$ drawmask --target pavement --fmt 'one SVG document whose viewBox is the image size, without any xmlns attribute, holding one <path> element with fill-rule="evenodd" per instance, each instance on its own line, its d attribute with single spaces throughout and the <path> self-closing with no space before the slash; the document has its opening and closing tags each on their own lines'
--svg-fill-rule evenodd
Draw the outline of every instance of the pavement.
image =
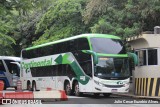
<svg viewBox="0 0 160 107">
<path fill-rule="evenodd" d="M 135 98 L 139 99 L 138 98 L 144 99 L 148 99 L 159 100 L 160 102 L 160 97 L 156 96 L 158 97 L 154 96 L 143 96 L 135 95 L 133 91 L 133 87 L 130 87 L 130 91 L 127 93 L 112 93 L 112 95 L 121 96 L 128 97 Z M 16 90 L 13 88 L 7 88 L 6 92 L 7 91 L 12 92 Z"/>
<path fill-rule="evenodd" d="M 113 95 L 120 96 L 129 97 L 139 99 L 151 99 L 160 101 L 160 97 L 156 96 L 143 96 L 135 95 L 134 92 L 134 83 L 131 83 L 129 88 L 129 92 L 127 93 L 113 93 Z"/>
<path fill-rule="evenodd" d="M 139 99 L 151 99 L 160 101 L 160 97 L 156 96 L 158 97 L 154 96 L 142 96 L 136 95 L 132 92 L 128 92 L 130 93 L 112 93 L 113 95 L 120 96 L 129 97 Z"/>
</svg>

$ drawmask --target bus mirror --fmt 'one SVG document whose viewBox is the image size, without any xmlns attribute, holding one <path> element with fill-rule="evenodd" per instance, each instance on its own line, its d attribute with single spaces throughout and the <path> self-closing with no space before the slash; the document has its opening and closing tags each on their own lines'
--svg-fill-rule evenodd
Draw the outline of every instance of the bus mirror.
<svg viewBox="0 0 160 107">
<path fill-rule="evenodd" d="M 138 56 L 134 53 L 129 52 L 127 53 L 129 57 L 133 59 L 134 63 L 134 65 L 137 65 L 138 63 Z"/>
<path fill-rule="evenodd" d="M 85 50 L 84 52 L 92 55 L 93 56 L 94 64 L 98 64 L 98 56 L 96 52 L 89 50 Z"/>
</svg>

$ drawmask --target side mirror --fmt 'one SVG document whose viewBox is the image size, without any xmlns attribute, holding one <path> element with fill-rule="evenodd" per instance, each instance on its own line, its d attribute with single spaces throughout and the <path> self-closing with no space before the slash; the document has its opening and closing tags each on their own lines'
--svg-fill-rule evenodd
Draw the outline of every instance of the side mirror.
<svg viewBox="0 0 160 107">
<path fill-rule="evenodd" d="M 98 56 L 96 52 L 89 50 L 83 50 L 84 53 L 87 53 L 92 55 L 93 56 L 94 64 L 98 64 Z"/>
<path fill-rule="evenodd" d="M 134 53 L 129 52 L 127 53 L 129 57 L 133 59 L 134 63 L 134 65 L 137 65 L 138 63 L 138 56 Z"/>
</svg>

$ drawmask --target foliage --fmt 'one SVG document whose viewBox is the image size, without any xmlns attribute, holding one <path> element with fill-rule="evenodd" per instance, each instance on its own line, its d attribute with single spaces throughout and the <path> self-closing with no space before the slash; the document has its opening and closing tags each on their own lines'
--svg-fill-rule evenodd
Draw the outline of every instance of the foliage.
<svg viewBox="0 0 160 107">
<path fill-rule="evenodd" d="M 158 26 L 160 23 L 159 17 L 160 17 L 160 0 L 0 0 L 0 51 L 0 55 L 13 55 L 20 56 L 21 49 L 34 45 L 36 45 L 68 37 L 80 34 L 87 33 L 103 33 L 116 35 L 121 37 L 124 39 L 127 37 L 137 35 L 144 31 L 152 31 L 154 26 Z"/>
<path fill-rule="evenodd" d="M 11 15 L 10 17 L 11 13 L 6 9 L 10 9 L 8 2 L 4 0 L 3 0 L 1 1 L 0 2 L 0 48 L 1 52 L 0 50 L 0 55 L 10 55 L 14 54 L 14 51 L 12 49 L 11 44 L 15 44 L 15 40 L 10 36 L 12 34 L 13 30 L 13 21 L 10 21 Z M 6 5 L 3 5 L 4 4 Z"/>
<path fill-rule="evenodd" d="M 86 7 L 91 7 L 86 9 L 84 13 L 90 14 L 89 15 L 89 19 L 85 14 L 84 17 L 85 22 L 95 22 L 91 29 L 92 32 L 101 33 L 107 33 L 117 35 L 122 37 L 123 38 L 130 36 L 138 35 L 140 33 L 145 30 L 152 30 L 154 26 L 155 26 L 160 22 L 158 19 L 158 17 L 160 17 L 159 11 L 160 13 L 160 1 L 158 0 L 152 0 L 154 1 L 146 0 L 141 1 L 137 0 L 125 0 L 119 1 L 113 0 L 111 1 L 107 0 L 90 0 Z M 106 5 L 104 9 L 105 10 L 99 9 L 94 9 L 95 7 L 102 8 L 98 5 L 101 4 L 101 6 Z M 97 18 L 97 13 L 99 13 L 98 16 Z M 103 4 L 105 2 L 104 1 L 107 3 Z"/>
<path fill-rule="evenodd" d="M 44 32 L 44 34 L 35 42 L 33 43 L 37 45 L 38 44 L 44 43 L 46 42 L 60 39 L 75 35 L 82 34 L 80 33 L 85 33 L 85 26 L 83 22 L 82 21 L 82 14 L 81 16 L 82 6 L 83 2 L 80 0 L 79 1 L 75 0 L 60 0 L 56 2 L 55 3 L 43 16 L 40 21 L 37 25 L 37 28 L 36 33 L 40 32 Z"/>
</svg>

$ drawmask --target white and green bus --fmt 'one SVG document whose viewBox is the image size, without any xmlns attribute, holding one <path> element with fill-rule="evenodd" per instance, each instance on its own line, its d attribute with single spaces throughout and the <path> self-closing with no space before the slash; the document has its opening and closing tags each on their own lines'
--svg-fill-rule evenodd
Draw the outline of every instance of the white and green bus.
<svg viewBox="0 0 160 107">
<path fill-rule="evenodd" d="M 104 34 L 84 34 L 76 36 L 60 40 L 39 45 L 23 49 L 21 55 L 22 59 L 21 64 L 21 78 L 23 86 L 23 89 L 34 90 L 40 90 L 44 88 L 50 88 L 60 90 L 65 90 L 68 95 L 73 94 L 77 96 L 84 93 L 93 93 L 96 95 L 102 93 L 107 96 L 114 92 L 128 92 L 129 88 L 129 79 L 130 77 L 128 57 L 129 56 L 126 52 L 125 48 L 120 38 L 116 36 Z"/>
</svg>

